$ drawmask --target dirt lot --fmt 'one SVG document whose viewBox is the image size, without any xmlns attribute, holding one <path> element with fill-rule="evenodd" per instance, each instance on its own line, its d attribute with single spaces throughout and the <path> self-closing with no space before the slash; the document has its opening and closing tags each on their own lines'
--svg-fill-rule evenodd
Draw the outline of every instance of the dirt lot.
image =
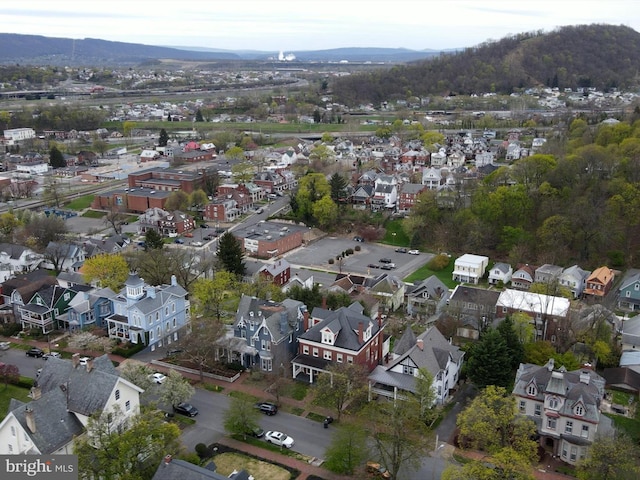
<svg viewBox="0 0 640 480">
<path fill-rule="evenodd" d="M 213 458 L 217 468 L 216 472 L 226 476 L 230 475 L 232 472 L 244 469 L 252 475 L 257 480 L 263 479 L 276 480 L 288 480 L 292 475 L 286 470 L 275 465 L 236 453 L 220 453 Z"/>
</svg>

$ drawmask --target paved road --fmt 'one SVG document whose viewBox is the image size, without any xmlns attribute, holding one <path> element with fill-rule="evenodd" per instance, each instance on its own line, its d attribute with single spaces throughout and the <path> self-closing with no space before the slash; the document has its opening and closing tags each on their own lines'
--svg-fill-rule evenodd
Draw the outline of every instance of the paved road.
<svg viewBox="0 0 640 480">
<path fill-rule="evenodd" d="M 44 358 L 37 358 L 26 356 L 26 350 L 15 348 L 11 348 L 5 351 L 0 351 L 0 362 L 7 364 L 14 365 L 18 367 L 20 375 L 31 378 L 35 378 L 38 370 L 44 366 L 45 362 Z"/>
</svg>

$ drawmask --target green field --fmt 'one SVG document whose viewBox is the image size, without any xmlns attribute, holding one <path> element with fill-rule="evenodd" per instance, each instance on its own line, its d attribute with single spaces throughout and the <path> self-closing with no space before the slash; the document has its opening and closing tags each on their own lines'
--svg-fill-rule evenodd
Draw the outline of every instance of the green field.
<svg viewBox="0 0 640 480">
<path fill-rule="evenodd" d="M 29 389 L 17 387 L 17 386 L 9 384 L 8 386 L 0 385 L 0 418 L 4 418 L 8 412 L 9 403 L 12 397 L 26 403 L 30 402 L 32 400 L 28 397 Z"/>
<path fill-rule="evenodd" d="M 429 270 L 428 264 L 423 266 L 402 280 L 406 281 L 404 282 L 412 283 L 423 280 L 433 275 L 440 279 L 447 287 L 454 288 L 458 284 L 452 280 L 452 274 L 454 267 L 454 262 L 453 258 L 445 269 L 438 271 Z"/>
<path fill-rule="evenodd" d="M 99 219 L 105 216 L 107 212 L 92 210 L 88 210 L 81 216 L 88 218 L 94 218 Z"/>
<path fill-rule="evenodd" d="M 395 220 L 390 220 L 385 223 L 385 229 L 386 231 L 385 236 L 382 240 L 382 244 L 383 243 L 396 246 L 407 247 L 411 247 L 409 238 L 403 229 L 402 224 L 402 219 L 397 219 Z"/>
<path fill-rule="evenodd" d="M 76 199 L 65 205 L 65 208 L 76 211 L 83 210 L 89 208 L 95 196 L 93 195 L 86 195 Z"/>
</svg>

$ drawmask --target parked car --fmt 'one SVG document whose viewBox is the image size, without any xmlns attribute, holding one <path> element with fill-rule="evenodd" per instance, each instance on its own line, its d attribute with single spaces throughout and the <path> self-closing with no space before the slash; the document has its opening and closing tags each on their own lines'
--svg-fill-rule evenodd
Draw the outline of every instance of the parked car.
<svg viewBox="0 0 640 480">
<path fill-rule="evenodd" d="M 367 472 L 376 475 L 377 478 L 389 479 L 391 476 L 387 469 L 379 463 L 368 461 L 366 468 Z"/>
<path fill-rule="evenodd" d="M 203 223 L 204 224 L 200 224 L 200 228 L 209 228 L 208 225 Z"/>
<path fill-rule="evenodd" d="M 267 415 L 271 416 L 276 414 L 278 410 L 278 406 L 274 404 L 269 402 L 262 402 L 257 404 L 256 403 L 256 408 Z"/>
<path fill-rule="evenodd" d="M 204 236 L 203 239 L 205 241 L 209 241 L 213 240 L 214 237 L 210 235 L 206 235 L 208 236 Z"/>
<path fill-rule="evenodd" d="M 353 238 L 353 242 L 354 241 L 362 243 L 364 242 L 364 238 L 360 236 L 354 236 Z"/>
<path fill-rule="evenodd" d="M 395 264 L 393 263 L 386 263 L 388 264 L 383 264 L 380 268 L 383 270 L 391 270 L 395 268 Z"/>
<path fill-rule="evenodd" d="M 397 248 L 396 247 L 395 252 L 400 253 L 406 253 L 408 252 L 406 248 L 400 247 L 401 248 Z"/>
<path fill-rule="evenodd" d="M 195 417 L 198 413 L 198 409 L 189 403 L 182 402 L 177 405 L 173 407 L 173 411 L 180 414 L 191 417 Z"/>
<path fill-rule="evenodd" d="M 375 264 L 371 263 L 373 264 L 368 264 L 367 267 L 370 268 L 376 269 L 381 267 L 379 266 L 381 265 Z"/>
<path fill-rule="evenodd" d="M 184 244 L 185 242 L 184 240 L 180 238 L 176 238 L 174 241 L 174 243 L 179 244 Z"/>
<path fill-rule="evenodd" d="M 0 342 L 0 350 L 8 350 L 10 347 L 10 342 Z"/>
<path fill-rule="evenodd" d="M 61 354 L 60 353 L 55 351 L 51 351 L 43 356 L 43 357 L 46 361 L 48 358 L 61 358 Z"/>
<path fill-rule="evenodd" d="M 419 250 L 411 249 L 413 250 L 409 250 L 408 253 L 412 255 L 418 255 L 420 254 Z"/>
<path fill-rule="evenodd" d="M 260 214 L 264 212 L 264 209 L 262 208 L 258 208 L 254 211 L 258 214 Z"/>
<path fill-rule="evenodd" d="M 187 232 L 183 234 L 184 237 L 191 238 L 193 237 L 193 233 L 189 232 Z"/>
<path fill-rule="evenodd" d="M 163 374 L 159 372 L 157 372 L 149 376 L 149 377 L 154 383 L 161 384 L 165 381 L 167 377 Z"/>
<path fill-rule="evenodd" d="M 258 427 L 256 427 L 247 432 L 247 434 L 256 438 L 260 438 L 264 436 L 265 432 L 262 428 Z"/>
<path fill-rule="evenodd" d="M 86 366 L 89 361 L 92 360 L 92 357 L 85 356 L 79 358 L 79 365 Z"/>
<path fill-rule="evenodd" d="M 192 246 L 196 247 L 200 247 L 203 246 L 203 243 L 199 241 L 196 241 L 192 243 Z"/>
<path fill-rule="evenodd" d="M 44 351 L 37 347 L 33 347 L 26 351 L 26 355 L 31 357 L 38 358 L 42 358 L 44 355 Z"/>
<path fill-rule="evenodd" d="M 273 444 L 287 448 L 291 448 L 293 446 L 294 442 L 293 438 L 281 432 L 275 431 L 268 431 L 264 436 L 266 441 Z"/>
<path fill-rule="evenodd" d="M 387 264 L 392 263 L 392 260 L 388 258 L 382 258 L 378 261 L 381 263 L 383 263 Z"/>
<path fill-rule="evenodd" d="M 140 247 L 145 248 L 146 246 L 146 242 L 141 242 L 143 241 L 139 242 L 136 244 Z"/>
</svg>

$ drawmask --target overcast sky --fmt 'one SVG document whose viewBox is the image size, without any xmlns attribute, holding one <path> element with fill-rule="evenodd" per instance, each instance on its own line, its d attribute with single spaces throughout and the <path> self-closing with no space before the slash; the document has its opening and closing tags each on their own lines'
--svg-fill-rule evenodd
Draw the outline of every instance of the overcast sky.
<svg viewBox="0 0 640 480">
<path fill-rule="evenodd" d="M 598 23 L 628 26 L 640 32 L 640 2 L 636 0 L 323 0 L 40 0 L 10 1 L 4 0 L 0 9 L 0 32 L 71 38 L 91 38 L 154 45 L 203 47 L 232 50 L 290 51 L 315 50 L 345 47 L 402 47 L 416 50 L 456 48 L 474 46 L 489 39 L 498 40 L 506 35 L 537 30 L 550 31 L 559 26 Z"/>
</svg>

